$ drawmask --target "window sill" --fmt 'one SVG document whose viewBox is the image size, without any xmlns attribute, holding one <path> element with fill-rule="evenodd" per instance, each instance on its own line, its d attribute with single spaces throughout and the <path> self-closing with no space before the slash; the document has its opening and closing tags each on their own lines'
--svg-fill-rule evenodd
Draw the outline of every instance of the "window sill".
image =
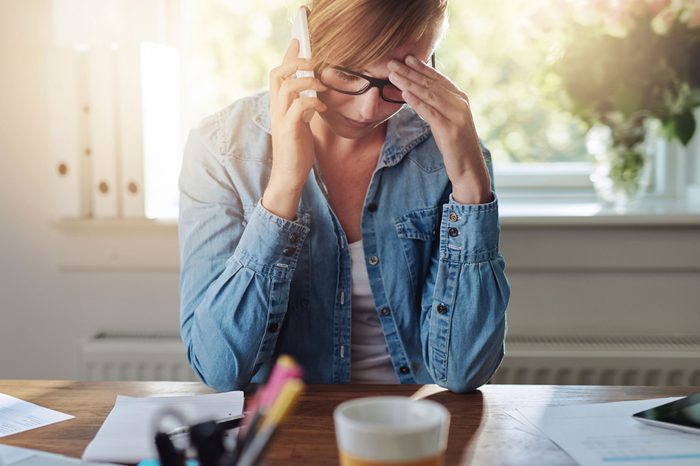
<svg viewBox="0 0 700 466">
<path fill-rule="evenodd" d="M 500 240 L 501 250 L 509 265 L 509 271 L 517 273 L 626 273 L 697 273 L 700 269 L 700 251 L 697 247 L 697 238 L 700 231 L 700 204 L 658 199 L 648 199 L 638 205 L 623 211 L 605 208 L 594 201 L 532 203 L 503 200 L 500 205 L 502 232 Z"/>
<path fill-rule="evenodd" d="M 71 232 L 89 232 L 98 233 L 108 231 L 129 231 L 133 232 L 142 231 L 171 231 L 177 228 L 177 219 L 169 219 L 165 220 L 141 218 L 127 218 L 99 219 L 90 218 L 86 219 L 59 219 L 54 221 L 54 226 L 58 231 Z"/>
<path fill-rule="evenodd" d="M 54 261 L 59 268 L 65 270 L 101 270 L 177 271 L 179 267 L 179 255 L 176 219 L 164 221 L 144 219 L 62 219 L 54 222 Z"/>
<path fill-rule="evenodd" d="M 607 209 L 590 199 L 577 201 L 570 200 L 557 202 L 550 199 L 545 201 L 502 199 L 500 205 L 502 232 L 501 245 L 511 271 L 534 270 L 656 270 L 677 271 L 700 270 L 700 257 L 695 252 L 697 232 L 700 228 L 700 205 L 696 203 L 673 202 L 666 200 L 648 200 L 639 206 L 623 211 Z M 175 220 L 161 221 L 142 219 L 88 219 L 84 220 L 60 220 L 54 223 L 55 262 L 61 270 L 128 270 L 176 273 L 179 269 L 177 224 Z"/>
<path fill-rule="evenodd" d="M 551 200 L 541 201 L 522 201 L 507 199 L 500 202 L 499 208 L 501 223 L 504 227 L 552 226 L 563 227 L 601 227 L 632 226 L 665 227 L 700 227 L 700 203 L 663 199 L 647 199 L 637 205 L 621 210 L 610 208 L 592 200 L 555 202 Z"/>
</svg>

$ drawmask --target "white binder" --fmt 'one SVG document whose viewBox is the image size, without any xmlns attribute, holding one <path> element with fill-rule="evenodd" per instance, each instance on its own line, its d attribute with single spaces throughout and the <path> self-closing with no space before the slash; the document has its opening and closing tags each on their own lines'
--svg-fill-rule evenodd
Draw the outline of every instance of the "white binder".
<svg viewBox="0 0 700 466">
<path fill-rule="evenodd" d="M 57 218 L 83 218 L 88 216 L 90 212 L 89 156 L 86 82 L 87 78 L 86 71 L 87 63 L 85 53 L 69 47 L 53 47 L 49 53 L 49 69 L 51 86 L 49 90 L 49 110 L 50 114 L 49 127 L 50 144 L 49 149 L 53 204 L 53 216 Z"/>
<path fill-rule="evenodd" d="M 182 151 L 181 137 L 180 88 L 179 80 L 180 70 L 179 54 L 176 48 L 162 44 L 150 43 L 142 43 L 141 50 L 142 84 L 144 168 L 144 177 L 146 189 L 145 198 L 145 217 L 173 218 L 177 216 L 178 192 L 177 183 Z"/>
<path fill-rule="evenodd" d="M 143 218 L 145 213 L 144 202 L 144 161 L 143 138 L 142 83 L 141 48 L 137 43 L 119 47 L 117 65 L 118 69 L 119 129 L 121 172 L 121 184 L 120 188 L 122 212 L 123 216 L 129 218 Z"/>
<path fill-rule="evenodd" d="M 115 50 L 108 46 L 95 46 L 90 49 L 89 60 L 90 137 L 91 141 L 92 177 L 91 181 L 93 216 L 97 218 L 110 218 L 119 216 L 119 197 L 118 193 L 119 181 L 116 132 L 117 128 Z"/>
</svg>

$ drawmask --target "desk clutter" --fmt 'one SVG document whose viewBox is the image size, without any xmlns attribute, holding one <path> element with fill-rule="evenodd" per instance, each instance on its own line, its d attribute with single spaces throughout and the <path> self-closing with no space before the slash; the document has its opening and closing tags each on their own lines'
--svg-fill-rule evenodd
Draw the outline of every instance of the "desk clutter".
<svg viewBox="0 0 700 466">
<path fill-rule="evenodd" d="M 176 396 L 134 397 L 119 395 L 112 409 L 83 453 L 81 460 L 34 450 L 0 445 L 0 466 L 16 465 L 20 466 L 72 464 L 91 465 L 114 463 L 169 466 L 181 466 L 193 464 L 203 466 L 253 466 L 258 464 L 280 425 L 293 410 L 304 388 L 302 369 L 290 356 L 281 356 L 274 367 L 266 384 L 260 388 L 249 404 L 248 415 L 243 415 L 244 393 L 240 391 L 189 396 Z M 74 418 L 74 416 L 49 409 L 8 395 L 0 394 L 0 437 L 14 434 Z"/>
<path fill-rule="evenodd" d="M 562 406 L 551 406 L 536 408 L 520 408 L 506 413 L 520 422 L 526 430 L 534 435 L 543 435 L 549 438 L 572 457 L 579 464 L 589 466 L 606 466 L 612 464 L 623 464 L 627 466 L 675 466 L 700 464 L 700 435 L 647 425 L 634 419 L 633 414 L 678 399 L 678 397 Z"/>
<path fill-rule="evenodd" d="M 198 464 L 202 466 L 233 466 L 258 464 L 279 426 L 294 408 L 304 387 L 301 368 L 290 356 L 281 356 L 277 361 L 266 384 L 262 386 L 248 404 L 248 414 L 243 416 L 244 394 L 240 391 L 192 396 L 173 396 L 141 398 L 118 396 L 114 406 L 97 433 L 84 452 L 82 458 L 87 461 L 126 463 L 137 463 L 141 465 L 182 466 L 186 464 Z"/>
<path fill-rule="evenodd" d="M 290 356 L 281 356 L 275 365 L 268 381 L 253 398 L 248 415 L 222 422 L 208 421 L 175 431 L 159 431 L 155 436 L 155 443 L 158 454 L 158 463 L 147 461 L 141 462 L 139 466 L 151 466 L 155 464 L 162 466 L 186 466 L 188 457 L 194 457 L 200 466 L 254 466 L 260 463 L 266 448 L 274 436 L 278 427 L 292 411 L 303 391 L 302 370 Z M 177 416 L 176 412 L 165 412 L 165 416 Z M 231 431 L 238 427 L 237 434 Z"/>
<path fill-rule="evenodd" d="M 74 418 L 74 416 L 56 411 L 4 394 L 0 393 L 0 437 L 8 436 Z"/>
<path fill-rule="evenodd" d="M 83 460 L 91 461 L 135 464 L 144 459 L 152 459 L 157 457 L 157 450 L 154 441 L 154 434 L 160 426 L 156 421 L 164 417 L 166 413 L 178 413 L 168 416 L 169 428 L 173 429 L 191 424 L 201 423 L 212 420 L 228 420 L 242 415 L 244 397 L 241 391 L 233 392 L 208 394 L 193 396 L 161 396 L 140 398 L 119 395 L 112 409 L 82 454 Z M 179 419 L 178 423 L 171 423 Z"/>
<path fill-rule="evenodd" d="M 382 423 L 381 433 L 386 435 L 392 422 L 407 431 L 410 408 L 389 409 L 387 395 L 405 397 L 399 402 L 431 401 L 443 406 L 456 421 L 450 428 L 450 444 L 444 454 L 445 464 L 461 464 L 465 454 L 472 455 L 472 464 L 554 465 L 578 463 L 585 466 L 623 464 L 631 466 L 700 464 L 700 434 L 644 424 L 635 415 L 670 407 L 684 416 L 680 420 L 700 419 L 696 395 L 677 400 L 678 395 L 686 395 L 688 388 L 486 385 L 473 394 L 455 394 L 433 386 L 400 385 L 388 387 L 301 385 L 301 372 L 293 361 L 283 359 L 268 382 L 248 402 L 243 416 L 243 392 L 210 394 L 205 386 L 173 382 L 128 382 L 0 381 L 0 391 L 7 393 L 0 408 L 0 426 L 20 433 L 0 439 L 0 466 L 105 466 L 106 462 L 151 465 L 225 465 L 256 464 L 263 458 L 271 464 L 338 464 L 359 464 L 367 457 L 388 461 L 389 444 L 419 448 L 420 442 L 393 443 L 378 436 L 362 436 L 364 423 Z M 275 437 L 275 433 L 293 409 L 303 389 L 305 410 L 297 409 L 290 435 Z M 115 403 L 115 389 L 122 393 L 139 393 L 145 398 L 118 396 Z M 437 454 L 426 458 L 439 464 L 443 453 L 440 447 Z M 352 424 L 343 428 L 342 417 L 351 416 Z M 201 393 L 197 396 L 163 396 L 177 393 Z M 380 399 L 383 409 L 368 405 Z M 677 408 L 681 400 L 688 399 L 691 404 Z M 655 420 L 669 424 L 664 413 Z M 341 404 L 328 403 L 329 394 Z M 562 449 L 553 448 L 552 441 Z"/>
</svg>

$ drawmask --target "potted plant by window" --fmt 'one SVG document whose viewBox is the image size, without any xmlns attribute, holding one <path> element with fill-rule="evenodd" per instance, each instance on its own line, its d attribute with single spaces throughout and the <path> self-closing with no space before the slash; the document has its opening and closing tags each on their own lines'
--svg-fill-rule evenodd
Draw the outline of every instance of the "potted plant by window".
<svg viewBox="0 0 700 466">
<path fill-rule="evenodd" d="M 700 2 L 696 0 L 552 0 L 551 5 L 533 16 L 546 56 L 542 82 L 548 94 L 555 97 L 556 103 L 576 116 L 593 131 L 589 132 L 590 149 L 596 159 L 596 168 L 591 177 L 602 200 L 620 206 L 637 199 L 644 186 L 649 164 L 649 144 L 645 144 L 649 126 L 659 128 L 668 139 L 688 144 L 697 126 L 692 112 L 700 103 Z"/>
</svg>

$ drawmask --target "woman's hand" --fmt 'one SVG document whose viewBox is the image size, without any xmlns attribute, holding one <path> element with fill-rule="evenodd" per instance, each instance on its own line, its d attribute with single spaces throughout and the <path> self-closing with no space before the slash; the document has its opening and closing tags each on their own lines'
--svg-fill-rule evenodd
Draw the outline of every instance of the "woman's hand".
<svg viewBox="0 0 700 466">
<path fill-rule="evenodd" d="M 308 122 L 314 112 L 322 112 L 326 110 L 325 104 L 316 97 L 300 97 L 299 92 L 309 89 L 323 92 L 327 88 L 316 78 L 295 78 L 296 70 L 312 70 L 312 65 L 308 60 L 297 58 L 299 43 L 294 38 L 283 59 L 283 63 L 270 72 L 270 112 L 273 150 L 271 175 L 262 200 L 263 206 L 275 215 L 291 220 L 295 219 L 301 192 L 314 162 L 314 145 L 313 138 Z"/>
<path fill-rule="evenodd" d="M 403 99 L 430 125 L 437 145 L 443 156 L 447 174 L 453 186 L 453 198 L 458 202 L 468 204 L 486 203 L 492 200 L 489 174 L 482 154 L 467 95 L 446 77 L 433 68 L 422 62 L 410 54 L 403 63 L 393 59 L 388 66 L 390 71 L 389 78 L 402 92 Z"/>
</svg>

